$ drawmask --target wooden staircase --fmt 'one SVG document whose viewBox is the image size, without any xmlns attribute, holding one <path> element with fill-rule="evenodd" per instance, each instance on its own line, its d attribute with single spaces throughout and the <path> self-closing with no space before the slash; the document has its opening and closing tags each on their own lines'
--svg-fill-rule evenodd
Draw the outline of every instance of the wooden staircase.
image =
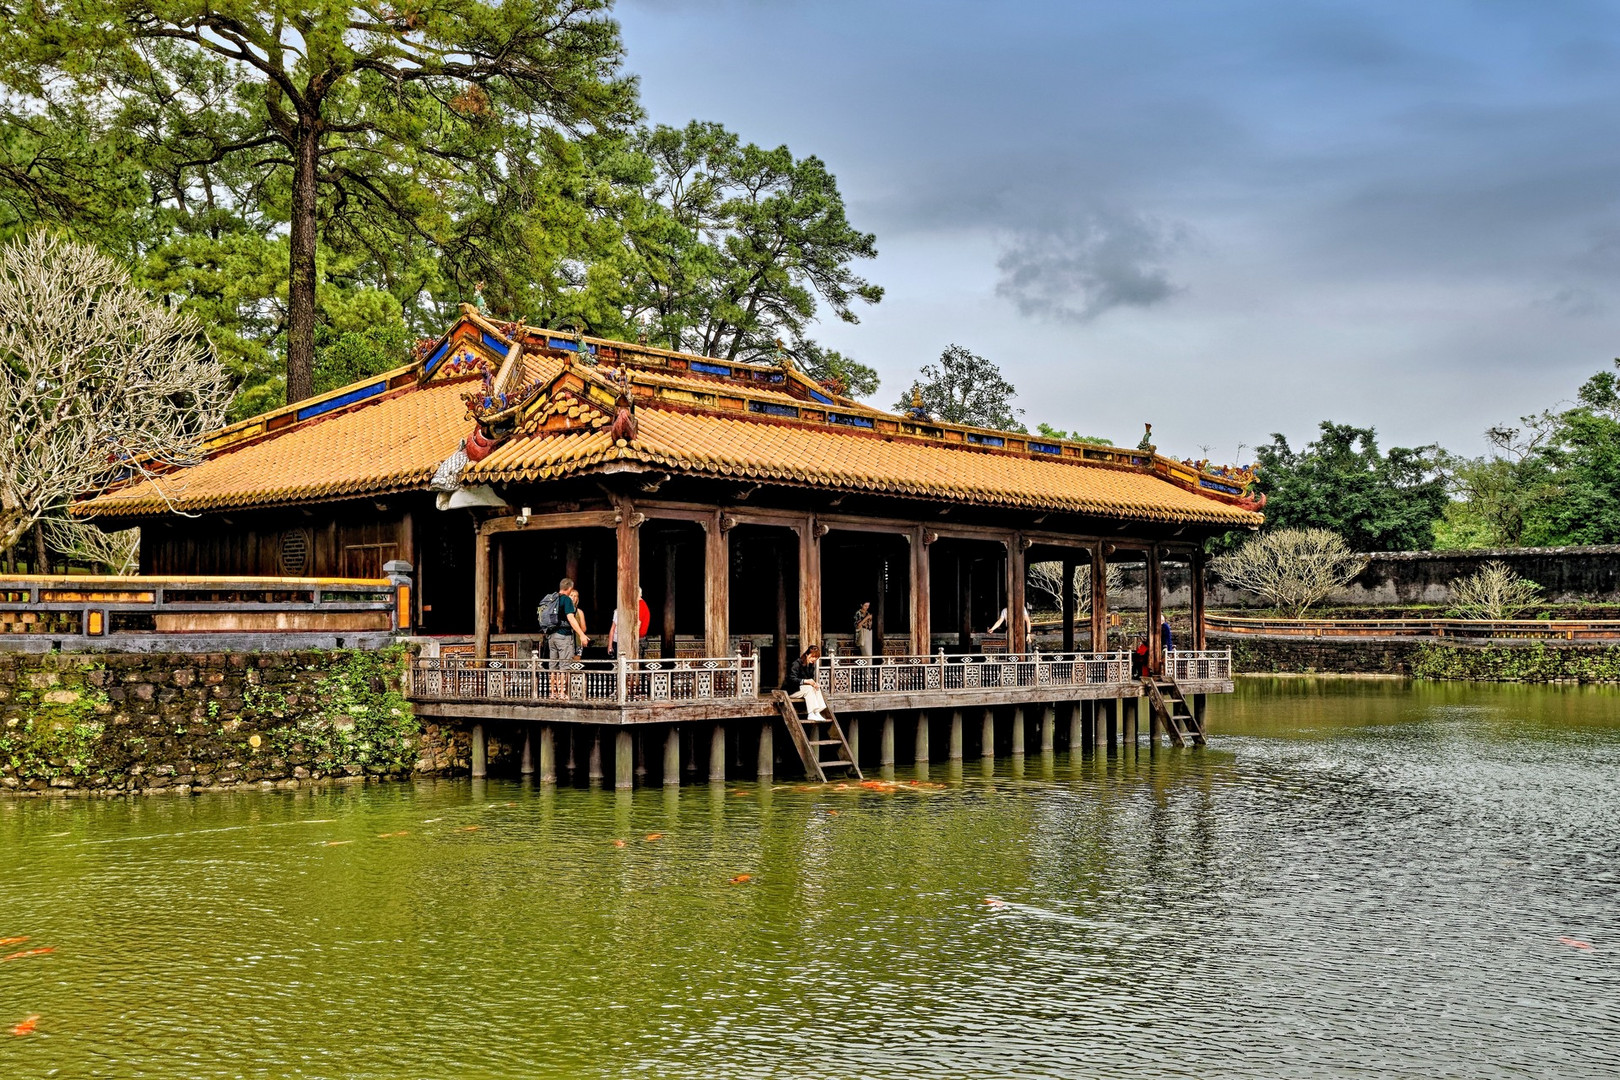
<svg viewBox="0 0 1620 1080">
<path fill-rule="evenodd" d="M 1193 745 L 1206 746 L 1205 733 L 1191 706 L 1173 678 L 1165 677 L 1157 678 L 1144 673 L 1141 678 L 1154 716 L 1162 725 L 1174 746 L 1185 746 L 1190 741 Z"/>
<path fill-rule="evenodd" d="M 785 724 L 804 765 L 807 776 L 818 782 L 827 782 L 829 770 L 848 770 L 845 774 L 858 780 L 862 775 L 841 725 L 830 703 L 823 711 L 824 720 L 818 723 L 807 720 L 803 714 L 804 701 L 789 697 L 783 690 L 772 691 L 772 699 Z M 823 757 L 830 747 L 831 757 Z"/>
</svg>

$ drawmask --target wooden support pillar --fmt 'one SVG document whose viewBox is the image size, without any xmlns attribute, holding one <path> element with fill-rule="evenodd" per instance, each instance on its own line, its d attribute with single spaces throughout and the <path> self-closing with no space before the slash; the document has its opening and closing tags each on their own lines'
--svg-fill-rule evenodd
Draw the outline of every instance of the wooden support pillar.
<svg viewBox="0 0 1620 1080">
<path fill-rule="evenodd" d="M 929 546 L 931 534 L 923 527 L 918 526 L 909 533 L 910 545 L 911 651 L 914 655 L 928 655 L 931 651 L 931 583 Z"/>
<path fill-rule="evenodd" d="M 852 761 L 858 766 L 860 761 L 860 715 L 852 715 L 843 723 L 846 738 L 850 748 Z"/>
<path fill-rule="evenodd" d="M 1149 545 L 1145 556 L 1146 574 L 1145 573 L 1148 634 L 1148 665 L 1151 672 L 1158 674 L 1163 673 L 1163 643 L 1160 628 L 1163 616 L 1162 567 L 1157 545 Z"/>
<path fill-rule="evenodd" d="M 667 660 L 676 657 L 676 632 L 677 546 L 672 536 L 665 532 L 663 555 L 664 596 L 661 615 L 660 640 L 660 658 Z"/>
<path fill-rule="evenodd" d="M 1056 707 L 1049 703 L 1043 707 L 1041 716 L 1040 749 L 1043 754 L 1055 752 Z"/>
<path fill-rule="evenodd" d="M 617 558 L 616 565 L 618 632 L 618 657 L 634 661 L 639 656 L 639 527 L 644 519 L 628 500 L 621 500 L 617 506 L 616 539 Z"/>
<path fill-rule="evenodd" d="M 896 722 L 893 713 L 885 713 L 883 717 L 880 744 L 880 767 L 892 767 L 895 763 Z"/>
<path fill-rule="evenodd" d="M 1206 716 L 1207 694 L 1193 694 L 1191 702 L 1193 714 L 1199 730 L 1208 732 L 1205 726 Z"/>
<path fill-rule="evenodd" d="M 507 543 L 496 543 L 492 538 L 490 542 L 493 546 L 494 573 L 492 583 L 495 632 L 504 634 L 510 632 L 507 608 L 508 573 L 507 568 Z"/>
<path fill-rule="evenodd" d="M 615 745 L 615 788 L 622 790 L 632 789 L 634 783 L 634 742 L 631 731 L 627 728 L 621 727 L 616 734 Z"/>
<path fill-rule="evenodd" d="M 531 725 L 523 724 L 523 743 L 521 755 L 520 775 L 529 776 L 535 773 L 531 747 Z"/>
<path fill-rule="evenodd" d="M 633 733 L 633 745 L 634 775 L 638 784 L 643 784 L 648 773 L 645 754 L 644 732 L 637 728 Z"/>
<path fill-rule="evenodd" d="M 1062 587 L 1061 598 L 1062 620 L 1062 649 L 1066 652 L 1075 651 L 1075 622 L 1077 610 L 1077 597 L 1074 581 L 1077 564 L 1076 557 L 1072 553 L 1063 555 L 1062 566 Z"/>
<path fill-rule="evenodd" d="M 1120 731 L 1123 714 L 1123 701 L 1115 698 L 1110 704 L 1104 733 L 1106 740 L 1106 746 L 1111 750 L 1118 745 L 1120 738 Z"/>
<path fill-rule="evenodd" d="M 709 778 L 711 782 L 724 782 L 726 778 L 726 732 L 723 724 L 716 723 L 713 727 L 711 734 L 709 758 Z"/>
<path fill-rule="evenodd" d="M 1091 652 L 1108 652 L 1107 545 L 1099 543 L 1091 549 Z"/>
<path fill-rule="evenodd" d="M 1123 713 L 1121 729 L 1121 741 L 1123 745 L 1130 746 L 1136 745 L 1138 738 L 1138 719 L 1146 699 L 1138 697 L 1126 699 Z"/>
<path fill-rule="evenodd" d="M 774 723 L 772 719 L 768 718 L 761 721 L 756 766 L 757 779 L 767 781 L 774 776 Z"/>
<path fill-rule="evenodd" d="M 987 707 L 982 710 L 981 729 L 981 757 L 990 758 L 995 757 L 995 739 L 994 714 L 991 708 Z"/>
<path fill-rule="evenodd" d="M 483 660 L 488 657 L 491 626 L 490 597 L 491 593 L 490 540 L 480 525 L 475 531 L 474 546 L 474 656 Z"/>
<path fill-rule="evenodd" d="M 928 713 L 924 710 L 917 712 L 914 748 L 914 761 L 917 765 L 925 767 L 930 761 L 930 722 Z"/>
<path fill-rule="evenodd" d="M 483 723 L 473 723 L 471 731 L 471 776 L 476 779 L 483 778 L 487 775 L 487 750 L 485 733 Z"/>
<path fill-rule="evenodd" d="M 709 657 L 721 657 L 729 654 L 729 546 L 728 533 L 719 511 L 715 511 L 705 523 L 705 654 Z"/>
<path fill-rule="evenodd" d="M 599 785 L 604 778 L 601 731 L 600 727 L 592 725 L 592 739 L 589 752 L 588 767 L 588 780 L 593 785 Z"/>
<path fill-rule="evenodd" d="M 1205 607 L 1205 588 L 1206 556 L 1201 548 L 1193 551 L 1189 559 L 1191 632 L 1189 646 L 1194 650 L 1204 650 L 1206 646 Z"/>
<path fill-rule="evenodd" d="M 666 733 L 664 744 L 662 779 L 663 785 L 679 785 L 681 781 L 680 768 L 681 737 L 679 726 L 671 725 Z"/>
<path fill-rule="evenodd" d="M 886 622 L 887 563 L 888 555 L 879 545 L 873 545 L 879 547 L 879 556 L 874 577 L 871 614 L 873 618 L 872 637 L 872 655 L 879 657 L 884 655 L 884 638 Z M 858 640 L 854 651 L 859 652 Z"/>
<path fill-rule="evenodd" d="M 539 779 L 541 783 L 557 783 L 557 774 L 555 732 L 552 725 L 546 724 L 540 726 L 539 753 Z"/>
<path fill-rule="evenodd" d="M 951 712 L 949 742 L 949 760 L 956 762 L 962 761 L 964 757 L 964 717 L 961 709 L 956 709 Z"/>
<path fill-rule="evenodd" d="M 1029 542 L 1020 531 L 1013 534 L 1008 547 L 1008 633 L 1009 651 L 1013 653 L 1024 653 L 1029 651 L 1029 625 L 1026 613 L 1026 553 Z"/>
<path fill-rule="evenodd" d="M 1013 715 L 1011 751 L 1014 756 L 1023 756 L 1026 751 L 1026 711 L 1022 705 L 1014 706 Z"/>
<path fill-rule="evenodd" d="M 797 528 L 799 538 L 799 648 L 801 652 L 811 646 L 820 646 L 822 642 L 821 606 L 820 538 L 827 531 L 812 514 L 806 516 L 804 523 Z"/>
<path fill-rule="evenodd" d="M 1085 721 L 1087 702 L 1076 701 L 1070 703 L 1069 720 L 1069 750 L 1071 754 L 1080 753 L 1085 743 Z"/>
<path fill-rule="evenodd" d="M 775 589 L 776 595 L 774 641 L 776 656 L 775 682 L 778 687 L 785 681 L 789 667 L 787 636 L 788 630 L 786 579 L 784 561 L 786 556 L 779 544 L 775 548 Z"/>
<path fill-rule="evenodd" d="M 1105 748 L 1109 745 L 1109 731 L 1113 726 L 1118 704 L 1117 699 L 1099 699 L 1094 702 L 1093 731 L 1093 746 L 1100 749 Z"/>
</svg>

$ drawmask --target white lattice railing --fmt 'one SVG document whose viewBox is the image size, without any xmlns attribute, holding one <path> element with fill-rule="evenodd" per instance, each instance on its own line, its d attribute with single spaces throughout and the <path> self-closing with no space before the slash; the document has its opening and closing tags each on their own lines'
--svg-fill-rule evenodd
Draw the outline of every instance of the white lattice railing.
<svg viewBox="0 0 1620 1080">
<path fill-rule="evenodd" d="M 825 693 L 833 696 L 1006 688 L 1050 688 L 1056 690 L 1131 681 L 1129 653 L 1077 653 L 977 654 L 888 657 L 841 656 L 821 658 L 818 676 Z"/>
<path fill-rule="evenodd" d="M 1231 679 L 1232 666 L 1230 649 L 1196 651 L 1190 650 L 1173 650 L 1167 653 L 1165 659 L 1165 670 L 1167 675 L 1178 682 L 1187 681 L 1191 682 L 1216 680 L 1223 681 Z"/>
<path fill-rule="evenodd" d="M 463 657 L 417 658 L 411 666 L 411 697 L 425 701 L 481 700 L 488 701 L 626 704 L 698 702 L 755 698 L 759 689 L 758 657 L 744 657 L 619 660 L 480 659 Z"/>
</svg>

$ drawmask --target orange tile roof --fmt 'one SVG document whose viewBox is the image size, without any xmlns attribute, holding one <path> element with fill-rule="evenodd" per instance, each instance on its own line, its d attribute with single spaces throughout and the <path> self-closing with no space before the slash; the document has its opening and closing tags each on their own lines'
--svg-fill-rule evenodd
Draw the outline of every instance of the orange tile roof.
<svg viewBox="0 0 1620 1080">
<path fill-rule="evenodd" d="M 615 446 L 605 430 L 553 433 L 512 440 L 469 469 L 464 479 L 474 482 L 533 481 L 557 478 L 613 460 L 630 460 L 691 473 L 777 481 L 1000 506 L 1083 513 L 1151 521 L 1238 526 L 1259 525 L 1258 513 L 1183 489 L 1147 471 L 1061 460 L 1041 460 L 1014 454 L 795 423 L 642 406 L 637 409 L 638 432 L 635 441 Z"/>
<path fill-rule="evenodd" d="M 133 516 L 309 502 L 428 488 L 432 475 L 474 429 L 464 397 L 483 397 L 478 371 L 495 376 L 515 339 L 524 343 L 520 376 L 498 383 L 517 395 L 509 405 L 484 406 L 487 423 L 519 424 L 520 432 L 462 475 L 463 483 L 544 481 L 623 459 L 698 475 L 725 476 L 979 504 L 1230 527 L 1258 525 L 1262 517 L 1235 498 L 1233 484 L 1141 451 L 1044 440 L 903 417 L 817 390 L 804 376 L 768 365 L 738 364 L 583 338 L 590 357 L 577 361 L 583 339 L 525 327 L 492 324 L 464 308 L 464 318 L 422 353 L 416 364 L 231 426 L 209 440 L 206 460 L 186 470 L 132 484 L 76 505 L 79 516 Z M 634 402 L 637 438 L 613 444 L 606 425 L 626 391 Z M 691 370 L 699 364 L 719 369 L 720 374 Z"/>
<path fill-rule="evenodd" d="M 460 395 L 469 387 L 465 381 L 441 383 L 398 391 L 374 401 L 238 445 L 227 446 L 193 467 L 110 492 L 75 508 L 80 516 L 152 514 L 170 510 L 195 511 L 281 504 L 424 488 L 441 462 L 454 453 L 471 427 Z"/>
</svg>

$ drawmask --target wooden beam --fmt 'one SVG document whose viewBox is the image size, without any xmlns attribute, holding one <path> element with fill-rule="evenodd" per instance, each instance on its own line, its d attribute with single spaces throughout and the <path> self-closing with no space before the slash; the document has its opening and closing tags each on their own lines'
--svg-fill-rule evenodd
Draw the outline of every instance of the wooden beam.
<svg viewBox="0 0 1620 1080">
<path fill-rule="evenodd" d="M 1028 652 L 1029 626 L 1025 609 L 1026 571 L 1026 540 L 1022 533 L 1014 533 L 1008 542 L 1008 631 L 1009 651 L 1016 653 Z"/>
<path fill-rule="evenodd" d="M 705 647 L 708 657 L 726 656 L 729 651 L 729 577 L 730 567 L 728 534 L 721 526 L 721 511 L 715 510 L 706 514 L 703 520 L 705 531 Z"/>
<path fill-rule="evenodd" d="M 631 660 L 638 658 L 639 601 L 639 526 L 644 518 L 635 511 L 633 504 L 626 500 L 620 504 L 616 529 L 617 562 L 616 567 L 618 627 L 618 656 Z"/>
<path fill-rule="evenodd" d="M 812 514 L 804 517 L 798 528 L 799 538 L 799 603 L 800 607 L 799 636 L 801 651 L 813 645 L 820 646 L 822 642 L 821 613 L 820 542 L 817 516 Z"/>
<path fill-rule="evenodd" d="M 910 548 L 911 647 L 912 655 L 928 655 L 931 651 L 931 575 L 928 532 L 924 526 L 917 526 L 908 533 Z"/>
<path fill-rule="evenodd" d="M 1073 555 L 1066 555 L 1062 560 L 1061 610 L 1062 614 L 1062 650 L 1069 653 L 1075 650 L 1075 622 L 1077 610 L 1077 597 L 1074 583 L 1077 561 Z"/>
<path fill-rule="evenodd" d="M 490 538 L 481 528 L 475 532 L 474 543 L 474 653 L 477 658 L 488 658 L 489 652 L 491 605 Z"/>
<path fill-rule="evenodd" d="M 510 632 L 507 608 L 507 590 L 508 586 L 506 545 L 489 540 L 494 549 L 494 575 L 492 585 L 493 590 L 494 624 L 498 633 L 506 634 Z"/>
<path fill-rule="evenodd" d="M 491 519 L 484 524 L 483 531 L 488 534 L 523 531 L 545 531 L 588 527 L 613 528 L 616 523 L 616 510 L 543 513 L 532 515 L 527 524 L 520 525 L 516 516 L 504 516 Z"/>
<path fill-rule="evenodd" d="M 1202 650 L 1206 648 L 1205 608 L 1205 590 L 1206 554 L 1199 549 L 1192 552 L 1189 559 L 1191 622 L 1191 636 L 1190 645 L 1193 650 Z"/>
<path fill-rule="evenodd" d="M 1160 628 L 1162 617 L 1162 570 L 1158 548 L 1151 545 L 1145 556 L 1146 576 L 1145 574 L 1148 636 L 1148 661 L 1150 670 L 1157 673 L 1162 671 L 1164 658 Z"/>
<path fill-rule="evenodd" d="M 663 564 L 664 594 L 661 617 L 660 654 L 663 659 L 675 658 L 676 653 L 675 646 L 676 632 L 677 546 L 673 537 L 666 532 L 662 538 L 664 545 L 663 552 L 664 560 Z"/>
<path fill-rule="evenodd" d="M 1108 608 L 1106 555 L 1104 546 L 1099 544 L 1091 549 L 1091 636 L 1090 652 L 1108 652 Z"/>
</svg>

